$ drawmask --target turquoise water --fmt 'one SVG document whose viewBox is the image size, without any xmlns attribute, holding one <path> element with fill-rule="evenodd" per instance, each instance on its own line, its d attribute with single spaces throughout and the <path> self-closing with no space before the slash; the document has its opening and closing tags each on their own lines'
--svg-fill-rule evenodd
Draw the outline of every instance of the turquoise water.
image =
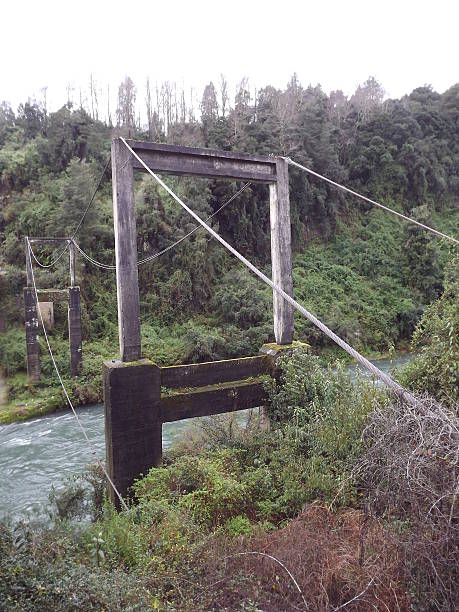
<svg viewBox="0 0 459 612">
<path fill-rule="evenodd" d="M 41 514 L 47 501 L 51 485 L 59 486 L 66 477 L 83 471 L 86 465 L 92 462 L 92 456 L 72 413 L 67 411 L 20 423 L 0 426 L 0 464 L 2 471 L 0 482 L 0 519 L 8 516 L 16 518 L 30 514 Z M 99 456 L 103 459 L 105 452 L 103 404 L 77 409 L 80 419 Z M 163 449 L 169 448 L 175 440 L 182 438 L 201 419 L 191 419 L 163 425 Z M 410 355 L 404 355 L 391 362 L 387 360 L 376 360 L 372 362 L 385 372 L 401 367 L 410 359 Z M 361 367 L 357 366 L 347 366 L 350 375 L 354 376 Z M 245 413 L 240 413 L 242 420 Z"/>
</svg>

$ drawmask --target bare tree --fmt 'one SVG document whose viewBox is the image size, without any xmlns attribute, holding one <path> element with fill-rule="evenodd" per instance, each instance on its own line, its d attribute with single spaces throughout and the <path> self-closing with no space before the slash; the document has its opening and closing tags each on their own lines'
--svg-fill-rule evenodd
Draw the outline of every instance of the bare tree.
<svg viewBox="0 0 459 612">
<path fill-rule="evenodd" d="M 129 133 L 133 132 L 135 127 L 135 112 L 136 90 L 135 86 L 132 80 L 129 76 L 126 76 L 124 80 L 119 86 L 118 95 L 117 122 L 118 126 L 124 127 L 128 129 Z"/>
<path fill-rule="evenodd" d="M 195 108 L 194 99 L 195 95 L 193 86 L 190 89 L 190 104 L 188 114 L 189 122 L 194 122 L 195 120 Z"/>
<path fill-rule="evenodd" d="M 366 121 L 374 111 L 381 106 L 385 95 L 385 91 L 381 84 L 373 77 L 371 75 L 361 87 L 360 84 L 351 99 L 351 104 L 356 108 L 358 115 L 360 121 Z"/>
<path fill-rule="evenodd" d="M 147 116 L 148 130 L 149 138 L 153 140 L 153 126 L 152 122 L 153 112 L 151 94 L 150 85 L 150 81 L 147 77 L 146 86 L 146 97 L 145 99 Z"/>
<path fill-rule="evenodd" d="M 91 109 L 91 115 L 93 119 L 95 118 L 94 103 L 94 82 L 92 72 L 90 75 L 90 89 Z"/>
<path fill-rule="evenodd" d="M 42 97 L 42 104 L 45 115 L 47 115 L 47 92 L 48 86 L 44 86 L 40 91 L 41 91 Z"/>
<path fill-rule="evenodd" d="M 226 115 L 226 112 L 229 99 L 228 90 L 228 85 L 226 79 L 222 73 L 220 76 L 220 87 L 221 109 L 223 119 Z"/>
<path fill-rule="evenodd" d="M 68 83 L 66 88 L 67 92 L 67 105 L 70 106 L 73 104 L 73 98 L 74 86 L 70 83 Z"/>
<path fill-rule="evenodd" d="M 99 117 L 98 104 L 97 85 L 92 73 L 90 75 L 90 86 L 91 108 L 91 115 L 94 120 L 98 120 Z"/>
<path fill-rule="evenodd" d="M 187 112 L 186 102 L 185 97 L 185 93 L 183 85 L 182 86 L 180 97 L 180 120 L 182 124 L 186 122 Z"/>
<path fill-rule="evenodd" d="M 112 120 L 110 106 L 110 86 L 108 83 L 107 88 L 107 123 L 111 128 L 112 126 Z"/>
</svg>

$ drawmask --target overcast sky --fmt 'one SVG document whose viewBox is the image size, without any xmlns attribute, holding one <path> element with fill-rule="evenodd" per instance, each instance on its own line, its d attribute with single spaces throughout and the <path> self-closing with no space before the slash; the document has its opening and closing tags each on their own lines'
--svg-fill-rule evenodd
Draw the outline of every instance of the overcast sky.
<svg viewBox="0 0 459 612">
<path fill-rule="evenodd" d="M 138 103 L 143 105 L 143 89 L 147 76 L 154 83 L 169 80 L 189 88 L 192 84 L 200 94 L 204 85 L 212 79 L 216 85 L 222 72 L 233 87 L 246 75 L 253 90 L 268 84 L 282 88 L 295 71 L 303 85 L 320 83 L 325 91 L 340 89 L 349 95 L 372 74 L 381 82 L 389 97 L 398 97 L 423 84 L 430 84 L 441 93 L 459 80 L 458 61 L 458 1 L 442 0 L 329 1 L 325 0 L 305 1 L 231 0 L 224 2 L 201 0 L 135 0 L 122 2 L 99 0 L 71 2 L 43 0 L 39 2 L 4 0 L 0 5 L 1 36 L 0 100 L 8 100 L 14 108 L 29 97 L 41 98 L 40 89 L 47 86 L 48 110 L 54 110 L 66 102 L 68 84 L 74 88 L 73 99 L 78 100 L 80 86 L 87 90 L 91 72 L 103 93 L 110 84 L 113 97 L 124 75 L 130 75 L 139 89 Z"/>
</svg>

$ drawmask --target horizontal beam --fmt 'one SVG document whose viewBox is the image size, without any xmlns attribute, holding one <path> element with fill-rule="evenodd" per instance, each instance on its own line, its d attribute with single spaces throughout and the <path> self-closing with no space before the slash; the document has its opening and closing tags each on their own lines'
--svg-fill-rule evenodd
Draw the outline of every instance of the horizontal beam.
<svg viewBox="0 0 459 612">
<path fill-rule="evenodd" d="M 233 381 L 238 381 L 252 377 L 258 377 L 265 374 L 270 374 L 271 370 L 271 358 L 267 355 L 260 355 L 251 357 L 175 366 L 161 367 L 161 386 L 170 389 L 174 389 L 188 387 L 198 387 Z"/>
<path fill-rule="evenodd" d="M 57 242 L 59 243 L 66 242 L 70 242 L 71 240 L 70 238 L 48 237 L 35 237 L 33 238 L 29 237 L 29 242 L 32 243 L 53 243 Z"/>
<path fill-rule="evenodd" d="M 169 394 L 161 394 L 161 422 L 171 422 L 189 418 L 213 415 L 259 407 L 264 405 L 267 401 L 267 393 L 265 389 L 265 380 L 262 376 L 258 378 L 201 387 L 191 389 L 177 390 Z"/>
<path fill-rule="evenodd" d="M 272 157 L 236 153 L 226 151 L 169 145 L 129 140 L 129 145 L 143 160 L 151 170 L 162 173 L 177 175 L 200 176 L 198 177 L 236 179 L 255 182 L 272 183 L 277 181 L 276 170 L 276 159 Z M 134 157 L 132 164 L 135 169 L 146 170 Z"/>
<path fill-rule="evenodd" d="M 60 302 L 69 300 L 69 293 L 68 289 L 37 289 L 38 302 Z"/>
</svg>

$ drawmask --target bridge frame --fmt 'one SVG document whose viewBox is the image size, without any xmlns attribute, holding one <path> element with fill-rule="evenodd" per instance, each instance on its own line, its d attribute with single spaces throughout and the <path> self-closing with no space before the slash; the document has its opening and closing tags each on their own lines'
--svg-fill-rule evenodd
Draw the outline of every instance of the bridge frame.
<svg viewBox="0 0 459 612">
<path fill-rule="evenodd" d="M 240 359 L 165 368 L 161 368 L 141 356 L 141 340 L 134 182 L 134 170 L 144 170 L 119 137 L 112 138 L 112 176 L 120 361 L 106 361 L 103 368 L 107 467 L 111 478 L 124 497 L 136 478 L 162 462 L 162 423 L 180 419 L 228 412 L 261 406 L 265 403 L 264 377 L 272 374 L 273 358 L 268 354 Z M 272 274 L 273 282 L 288 294 L 293 295 L 288 164 L 284 158 L 253 155 L 129 140 L 129 145 L 153 172 L 168 174 L 249 181 L 269 184 Z M 273 291 L 274 335 L 279 349 L 290 346 L 293 340 L 293 307 Z M 119 500 L 111 493 L 113 501 L 117 504 Z"/>
<path fill-rule="evenodd" d="M 39 329 L 39 317 L 38 310 L 40 301 L 45 302 L 55 302 L 68 301 L 68 319 L 71 374 L 76 377 L 81 373 L 82 365 L 82 337 L 81 314 L 80 287 L 75 286 L 75 249 L 72 238 L 30 237 L 26 236 L 25 241 L 25 247 L 27 286 L 23 289 L 27 358 L 27 369 L 28 377 L 31 382 L 37 382 L 40 378 L 41 369 L 40 362 Z M 32 262 L 29 247 L 29 243 L 69 244 L 70 286 L 66 289 L 37 289 L 37 296 L 33 285 Z"/>
<path fill-rule="evenodd" d="M 130 140 L 129 145 L 145 162 L 150 169 L 160 173 L 226 179 L 236 179 L 269 184 L 271 241 L 272 281 L 287 293 L 293 295 L 288 165 L 286 159 L 206 149 L 201 149 Z M 134 170 L 144 170 L 119 138 L 113 138 L 112 143 L 112 163 L 113 197 L 119 337 L 121 360 L 125 362 L 141 359 L 141 346 L 136 224 L 134 192 Z M 274 323 L 274 332 L 277 344 L 290 344 L 293 339 L 293 307 L 278 294 L 273 291 Z"/>
</svg>

